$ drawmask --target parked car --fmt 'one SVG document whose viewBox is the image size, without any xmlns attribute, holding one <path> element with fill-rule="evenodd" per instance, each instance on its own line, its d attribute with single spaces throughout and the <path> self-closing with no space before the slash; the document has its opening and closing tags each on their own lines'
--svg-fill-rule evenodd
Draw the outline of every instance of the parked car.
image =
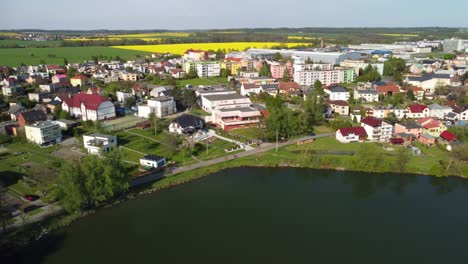
<svg viewBox="0 0 468 264">
<path fill-rule="evenodd" d="M 29 201 L 34 201 L 39 199 L 40 197 L 38 195 L 34 195 L 28 194 L 23 196 L 25 197 L 24 198 Z"/>
</svg>

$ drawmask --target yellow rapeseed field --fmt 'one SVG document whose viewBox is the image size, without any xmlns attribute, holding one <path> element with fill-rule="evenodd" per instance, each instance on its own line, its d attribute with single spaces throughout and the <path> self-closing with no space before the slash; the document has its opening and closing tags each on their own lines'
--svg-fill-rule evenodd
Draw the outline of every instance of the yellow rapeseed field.
<svg viewBox="0 0 468 264">
<path fill-rule="evenodd" d="M 21 34 L 10 32 L 0 32 L 0 36 L 7 37 L 13 37 L 18 36 Z"/>
<path fill-rule="evenodd" d="M 190 49 L 213 50 L 223 49 L 227 51 L 234 50 L 244 50 L 247 48 L 270 48 L 274 46 L 282 46 L 286 47 L 291 48 L 298 46 L 303 45 L 303 43 L 287 43 L 265 42 L 231 42 L 227 43 L 195 43 L 173 44 L 151 45 L 142 45 L 120 46 L 111 46 L 113 48 L 142 51 L 158 53 L 163 53 L 168 52 L 179 55 L 183 54 L 186 50 Z"/>
<path fill-rule="evenodd" d="M 293 36 L 288 36 L 288 39 L 293 40 L 302 40 L 302 39 L 306 40 L 310 40 L 317 39 L 313 37 L 309 37 Z"/>
</svg>

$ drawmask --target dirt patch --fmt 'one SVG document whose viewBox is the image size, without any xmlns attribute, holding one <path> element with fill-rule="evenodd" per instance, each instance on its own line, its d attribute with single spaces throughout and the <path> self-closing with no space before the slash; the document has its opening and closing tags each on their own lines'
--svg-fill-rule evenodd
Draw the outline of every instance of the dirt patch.
<svg viewBox="0 0 468 264">
<path fill-rule="evenodd" d="M 78 152 L 77 148 L 73 147 L 62 147 L 62 148 L 52 153 L 51 154 L 56 157 L 61 159 L 68 160 L 72 160 L 76 161 L 78 160 L 85 155 L 85 154 Z"/>
</svg>

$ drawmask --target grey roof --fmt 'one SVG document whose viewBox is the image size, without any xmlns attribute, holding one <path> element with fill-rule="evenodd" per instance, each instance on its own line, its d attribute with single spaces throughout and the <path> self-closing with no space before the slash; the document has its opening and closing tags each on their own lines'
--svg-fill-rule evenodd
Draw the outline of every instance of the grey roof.
<svg viewBox="0 0 468 264">
<path fill-rule="evenodd" d="M 356 89 L 358 90 L 354 90 L 360 94 L 378 94 L 377 90 L 373 89 L 366 89 L 362 90 Z"/>
<path fill-rule="evenodd" d="M 143 159 L 153 161 L 159 161 L 163 159 L 164 159 L 166 158 L 161 156 L 155 155 L 145 155 L 143 158 Z"/>
<path fill-rule="evenodd" d="M 330 90 L 332 92 L 347 92 L 349 91 L 345 88 L 341 86 L 332 86 L 327 89 Z"/>
<path fill-rule="evenodd" d="M 422 134 L 421 137 L 428 139 L 434 139 L 434 137 L 430 135 L 426 134 Z"/>
<path fill-rule="evenodd" d="M 111 135 L 108 135 L 99 133 L 91 133 L 93 134 L 88 134 L 84 136 L 96 137 L 105 138 L 109 139 L 115 136 Z"/>
<path fill-rule="evenodd" d="M 13 114 L 15 114 L 19 112 L 20 111 L 25 111 L 25 108 L 23 106 L 19 105 L 13 105 L 13 107 L 12 105 L 8 111 L 8 113 Z"/>
<path fill-rule="evenodd" d="M 398 125 L 400 125 L 406 128 L 411 129 L 415 129 L 422 128 L 422 126 L 415 122 L 403 122 Z"/>
<path fill-rule="evenodd" d="M 428 106 L 431 109 L 437 110 L 438 108 L 438 110 L 447 109 L 453 109 L 450 107 L 446 106 L 442 106 L 438 104 L 434 103 L 436 104 L 432 104 Z"/>
<path fill-rule="evenodd" d="M 211 101 L 215 101 L 228 100 L 242 99 L 247 98 L 243 96 L 236 93 L 231 93 L 233 94 L 226 94 L 208 95 L 204 96 L 207 100 Z"/>
<path fill-rule="evenodd" d="M 227 108 L 219 109 L 219 111 L 224 112 L 238 111 L 243 112 L 249 112 L 258 111 L 258 110 L 251 107 L 237 107 L 235 108 Z"/>
<path fill-rule="evenodd" d="M 158 97 L 150 99 L 148 100 L 157 101 L 161 101 L 159 102 L 166 101 L 172 101 L 173 99 L 173 97 L 167 96 L 162 96 Z"/>
<path fill-rule="evenodd" d="M 408 80 L 411 81 L 417 81 L 422 82 L 427 81 L 433 79 L 450 79 L 450 75 L 448 74 L 425 74 L 425 75 L 418 77 L 408 77 Z"/>
<path fill-rule="evenodd" d="M 176 123 L 178 124 L 183 128 L 192 127 L 201 126 L 205 123 L 203 119 L 197 116 L 186 114 L 182 114 L 182 115 L 173 120 L 172 123 Z"/>
</svg>

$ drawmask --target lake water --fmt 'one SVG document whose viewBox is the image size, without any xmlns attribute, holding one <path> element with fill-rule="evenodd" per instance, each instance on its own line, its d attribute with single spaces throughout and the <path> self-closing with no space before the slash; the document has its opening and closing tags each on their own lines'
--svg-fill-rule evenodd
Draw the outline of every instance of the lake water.
<svg viewBox="0 0 468 264">
<path fill-rule="evenodd" d="M 468 263 L 468 182 L 457 178 L 443 179 L 411 175 L 371 174 L 301 169 L 237 168 L 220 172 L 196 181 L 135 199 L 110 209 L 101 210 L 94 215 L 81 220 L 54 237 L 42 241 L 41 245 L 23 253 L 21 262 L 26 263 L 297 263 Z"/>
</svg>

